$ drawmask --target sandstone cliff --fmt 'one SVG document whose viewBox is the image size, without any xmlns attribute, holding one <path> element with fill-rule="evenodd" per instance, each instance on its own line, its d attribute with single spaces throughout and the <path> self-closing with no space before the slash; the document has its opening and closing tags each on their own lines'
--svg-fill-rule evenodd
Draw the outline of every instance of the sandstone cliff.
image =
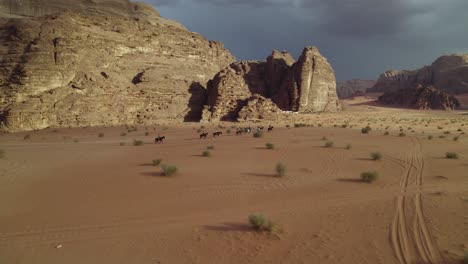
<svg viewBox="0 0 468 264">
<path fill-rule="evenodd" d="M 337 82 L 337 92 L 338 96 L 340 99 L 344 99 L 351 98 L 355 96 L 360 96 L 365 94 L 367 90 L 368 89 L 373 87 L 376 83 L 376 81 L 372 80 L 366 80 L 352 79 L 354 80 L 338 81 Z"/>
<path fill-rule="evenodd" d="M 336 111 L 340 109 L 336 91 L 336 81 L 333 69 L 326 59 L 320 53 L 316 47 L 306 47 L 296 63 L 288 52 L 273 51 L 272 55 L 265 61 L 242 61 L 234 63 L 217 74 L 208 86 L 208 104 L 204 111 L 203 121 L 232 120 L 243 119 L 240 112 L 249 102 L 254 94 L 269 99 L 281 110 L 305 113 L 328 111 Z M 276 109 L 267 104 L 263 104 L 272 110 L 257 110 L 264 113 L 260 116 L 275 116 Z M 266 115 L 269 111 L 272 115 Z"/>
<path fill-rule="evenodd" d="M 220 43 L 208 40 L 196 33 L 191 32 L 176 22 L 164 19 L 149 5 L 131 3 L 126 0 L 20 0 L 0 2 L 0 10 L 9 14 L 7 18 L 0 18 L 0 106 L 0 127 L 7 131 L 17 131 L 39 129 L 49 127 L 102 126 L 130 124 L 149 124 L 164 120 L 200 120 L 203 106 L 206 102 L 206 84 L 218 71 L 236 60 Z M 57 13 L 64 10 L 70 11 Z"/>
<path fill-rule="evenodd" d="M 383 92 L 396 91 L 400 89 L 413 88 L 420 84 L 426 86 L 432 85 L 435 88 L 445 92 L 453 94 L 468 93 L 468 54 L 454 54 L 456 55 L 443 56 L 439 58 L 430 66 L 426 66 L 418 70 L 388 71 L 382 74 L 373 88 L 369 89 L 369 92 Z"/>
<path fill-rule="evenodd" d="M 418 87 L 414 88 L 401 89 L 397 91 L 387 92 L 383 95 L 379 97 L 378 101 L 385 104 L 393 105 L 397 105 L 405 107 L 414 108 L 424 110 L 432 109 L 453 110 L 460 106 L 458 100 L 453 96 L 439 90 L 432 86 L 425 86 L 419 85 Z"/>
</svg>

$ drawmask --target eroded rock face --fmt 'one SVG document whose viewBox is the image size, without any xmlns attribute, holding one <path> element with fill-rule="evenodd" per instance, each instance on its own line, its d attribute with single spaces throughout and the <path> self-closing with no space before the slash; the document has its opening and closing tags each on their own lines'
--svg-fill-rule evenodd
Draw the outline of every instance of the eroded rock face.
<svg viewBox="0 0 468 264">
<path fill-rule="evenodd" d="M 353 79 L 355 80 L 337 81 L 337 94 L 340 100 L 341 99 L 345 99 L 352 98 L 356 96 L 360 96 L 366 93 L 367 89 L 372 88 L 376 83 L 376 81 L 372 80 L 363 80 Z"/>
<path fill-rule="evenodd" d="M 456 55 L 443 56 L 439 58 L 430 66 L 426 66 L 417 70 L 388 71 L 380 75 L 380 77 L 374 87 L 368 90 L 371 92 L 388 92 L 408 88 L 412 88 L 420 84 L 424 86 L 432 85 L 435 88 L 445 92 L 453 94 L 466 93 L 468 92 L 468 54 L 454 54 Z"/>
<path fill-rule="evenodd" d="M 460 106 L 458 100 L 453 96 L 439 90 L 432 86 L 425 86 L 419 85 L 418 87 L 414 88 L 401 89 L 397 91 L 388 92 L 378 98 L 381 103 L 419 109 L 424 110 L 432 109 L 453 110 Z"/>
<path fill-rule="evenodd" d="M 178 23 L 161 18 L 145 4 L 134 4 L 125 0 L 45 1 L 47 12 L 38 10 L 39 14 L 54 13 L 45 17 L 0 18 L 0 108 L 0 127 L 8 132 L 58 127 L 104 126 L 131 124 L 150 124 L 164 120 L 170 121 L 199 120 L 203 106 L 206 102 L 206 84 L 212 76 L 234 61 L 234 57 L 218 42 L 208 40 L 196 33 L 190 32 Z M 61 9 L 67 1 L 81 7 L 91 3 L 94 13 L 77 12 L 53 13 L 55 9 Z M 18 16 L 33 15 L 37 1 L 22 1 L 30 4 L 18 11 Z M 3 1 L 0 5 L 5 10 Z"/>
<path fill-rule="evenodd" d="M 277 120 L 280 115 L 282 115 L 282 110 L 278 108 L 276 104 L 274 104 L 271 100 L 257 94 L 255 94 L 246 100 L 246 104 L 239 112 L 238 117 L 238 121 L 248 121 L 253 122 L 263 120 Z"/>
<path fill-rule="evenodd" d="M 339 105 L 336 93 L 336 82 L 334 72 L 331 66 L 315 47 L 306 47 L 298 61 L 294 63 L 292 56 L 286 52 L 273 51 L 272 55 L 265 61 L 243 61 L 234 63 L 217 74 L 210 83 L 208 89 L 208 107 L 204 110 L 203 121 L 232 120 L 237 120 L 242 108 L 248 104 L 248 99 L 255 94 L 269 99 L 283 111 L 294 111 L 304 113 L 312 112 L 333 111 L 339 110 Z"/>
</svg>

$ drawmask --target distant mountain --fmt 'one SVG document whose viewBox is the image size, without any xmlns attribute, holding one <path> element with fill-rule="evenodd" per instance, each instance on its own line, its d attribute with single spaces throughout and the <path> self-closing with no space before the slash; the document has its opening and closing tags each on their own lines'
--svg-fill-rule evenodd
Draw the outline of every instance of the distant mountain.
<svg viewBox="0 0 468 264">
<path fill-rule="evenodd" d="M 340 99 L 344 99 L 351 98 L 357 95 L 360 95 L 366 92 L 366 90 L 372 87 L 376 84 L 376 80 L 366 80 L 352 79 L 354 80 L 337 81 L 337 92 L 338 96 Z"/>
<path fill-rule="evenodd" d="M 372 92 L 388 92 L 397 91 L 401 89 L 414 88 L 419 85 L 428 86 L 432 86 L 436 89 L 452 94 L 468 93 L 468 54 L 454 54 L 440 57 L 430 66 L 426 66 L 417 70 L 392 70 L 381 74 L 377 82 L 372 88 L 367 91 Z"/>
</svg>

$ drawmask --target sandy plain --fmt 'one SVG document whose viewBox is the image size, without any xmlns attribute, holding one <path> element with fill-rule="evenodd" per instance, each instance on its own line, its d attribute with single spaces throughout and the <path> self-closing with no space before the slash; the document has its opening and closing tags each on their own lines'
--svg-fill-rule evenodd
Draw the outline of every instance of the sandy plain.
<svg viewBox="0 0 468 264">
<path fill-rule="evenodd" d="M 343 101 L 345 111 L 341 113 L 313 115 L 292 115 L 286 122 L 262 124 L 275 126 L 275 130 L 258 139 L 246 134 L 236 136 L 234 126 L 248 126 L 234 123 L 204 124 L 210 133 L 218 129 L 225 133 L 220 137 L 200 140 L 197 131 L 201 124 L 165 125 L 139 128 L 129 133 L 125 127 L 55 129 L 0 135 L 0 144 L 4 157 L 0 159 L 0 263 L 308 263 L 460 263 L 468 247 L 467 234 L 468 168 L 468 114 L 464 111 L 421 111 L 383 107 L 373 104 L 369 97 Z M 272 233 L 254 231 L 248 224 L 247 216 L 260 211 L 280 225 L 282 230 Z M 160 168 L 151 164 L 153 159 L 162 159 L 162 163 L 178 165 L 178 173 L 171 177 L 162 176 Z M 377 170 L 380 179 L 371 184 L 360 182 L 361 171 Z M 274 176 L 276 162 L 283 162 L 287 167 L 286 176 L 279 178 Z M 371 161 L 369 154 L 376 151 L 383 153 L 383 160 Z M 167 137 L 165 144 L 153 144 L 154 137 L 159 134 Z M 450 151 L 459 154 L 459 159 L 445 159 L 445 153 Z M 214 146 L 210 157 L 202 157 L 202 152 L 210 145 Z M 368 134 L 361 134 L 361 128 L 369 125 L 373 130 Z M 132 139 L 144 140 L 143 146 L 132 146 Z M 267 141 L 275 145 L 273 151 L 265 148 Z M 334 147 L 324 148 L 325 141 L 333 141 Z M 311 126 L 295 128 L 294 123 L 303 123 Z"/>
</svg>

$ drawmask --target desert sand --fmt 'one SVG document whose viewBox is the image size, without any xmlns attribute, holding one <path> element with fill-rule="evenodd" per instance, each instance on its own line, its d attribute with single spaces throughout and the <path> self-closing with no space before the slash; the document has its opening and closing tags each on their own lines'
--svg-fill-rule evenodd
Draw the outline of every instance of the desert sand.
<svg viewBox="0 0 468 264">
<path fill-rule="evenodd" d="M 0 148 L 5 152 L 0 162 L 0 263 L 274 263 L 459 263 L 468 249 L 466 229 L 468 162 L 468 114 L 463 111 L 420 111 L 376 106 L 365 97 L 343 101 L 345 112 L 314 115 L 291 115 L 290 121 L 281 123 L 263 122 L 263 126 L 274 125 L 276 129 L 259 139 L 247 134 L 236 136 L 234 126 L 248 126 L 236 123 L 204 124 L 206 131 L 213 132 L 221 126 L 222 136 L 200 140 L 197 131 L 201 124 L 166 125 L 139 127 L 137 131 L 130 132 L 124 127 L 55 129 L 0 135 Z M 255 231 L 249 225 L 247 216 L 259 211 L 282 227 L 272 233 Z M 153 159 L 162 159 L 162 163 L 177 165 L 178 173 L 172 177 L 162 176 L 160 167 L 152 164 Z M 380 177 L 373 183 L 361 183 L 360 173 L 371 170 L 377 171 Z M 288 168 L 285 177 L 275 177 L 275 164 L 282 161 Z M 369 154 L 376 151 L 384 154 L 381 161 L 371 161 Z M 153 144 L 154 138 L 158 134 L 166 136 L 164 144 Z M 445 153 L 450 151 L 459 154 L 459 159 L 445 159 Z M 210 145 L 214 146 L 210 157 L 202 157 L 202 152 Z M 373 129 L 369 134 L 362 134 L 360 129 L 368 125 Z M 143 146 L 132 146 L 133 139 L 144 140 Z M 333 147 L 324 148 L 326 140 L 333 141 Z M 264 148 L 268 141 L 276 147 L 271 150 Z M 310 126 L 294 128 L 294 123 L 304 123 Z"/>
</svg>

